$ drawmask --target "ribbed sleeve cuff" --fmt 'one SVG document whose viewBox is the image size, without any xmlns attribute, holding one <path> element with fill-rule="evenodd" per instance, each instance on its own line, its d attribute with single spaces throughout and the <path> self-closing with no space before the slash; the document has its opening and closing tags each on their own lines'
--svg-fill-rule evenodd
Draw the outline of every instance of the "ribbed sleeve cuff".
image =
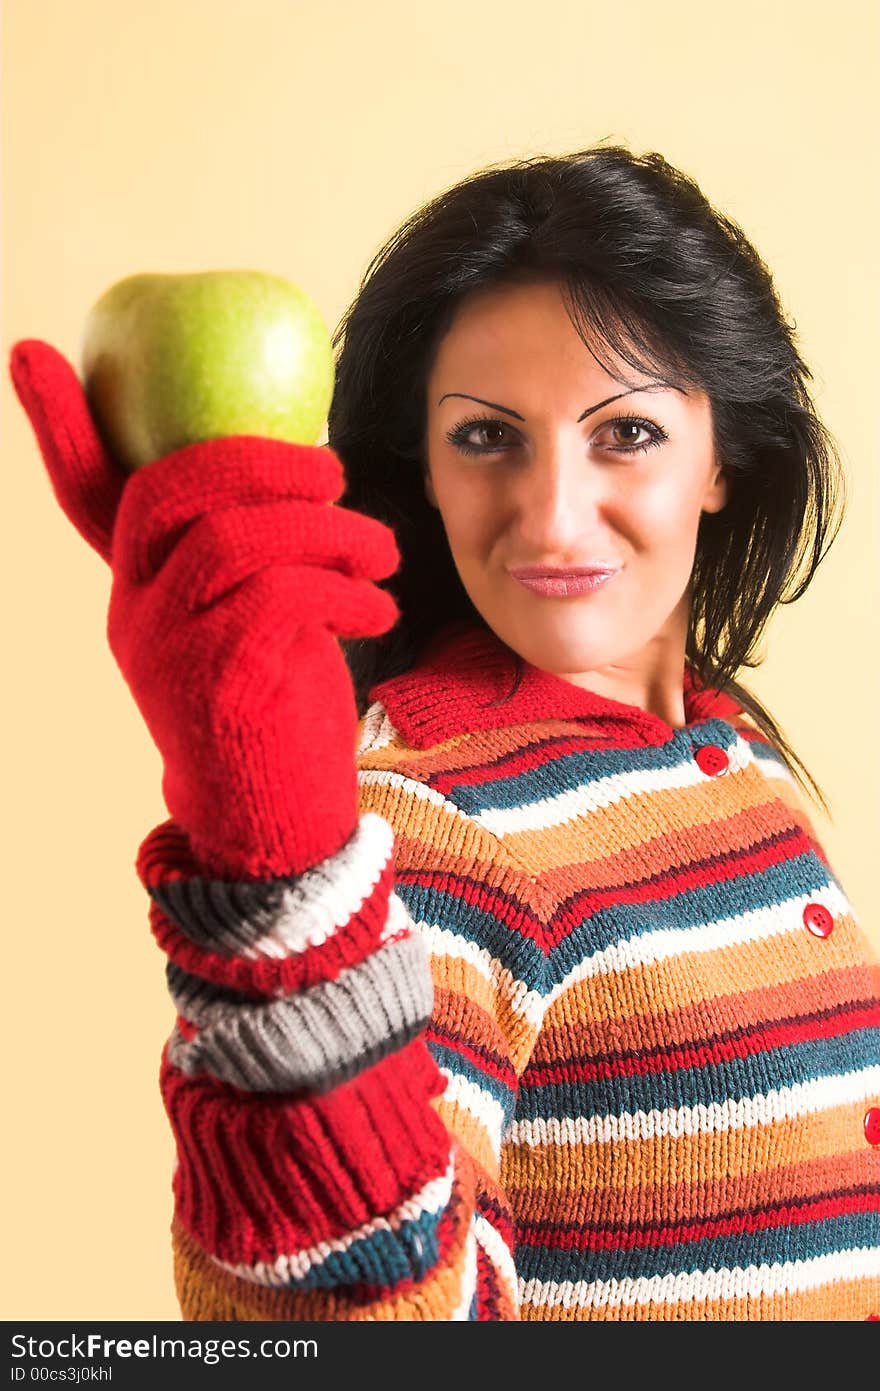
<svg viewBox="0 0 880 1391">
<path fill-rule="evenodd" d="M 270 1003 L 251 1004 L 238 993 L 211 985 L 170 962 L 167 969 L 168 986 L 180 1018 L 168 1046 L 169 1061 L 189 1075 L 207 1072 L 235 1086 L 254 1091 L 324 1091 L 348 1079 L 413 1039 L 429 1022 L 433 1005 L 433 987 L 428 956 L 420 938 L 409 935 L 409 920 L 402 902 L 392 895 L 389 922 L 392 939 L 362 962 L 342 972 L 337 978 Z"/>
<path fill-rule="evenodd" d="M 430 1102 L 446 1084 L 423 1039 L 419 1038 L 348 1081 L 319 1096 L 280 1097 L 275 1101 L 232 1089 L 212 1077 L 187 1078 L 163 1052 L 160 1084 L 177 1146 L 178 1164 L 174 1178 L 178 1216 L 185 1227 L 212 1257 L 234 1267 L 289 1260 L 323 1242 L 345 1239 L 376 1222 L 376 1216 L 405 1210 L 415 1220 L 419 1216 L 417 1195 L 424 1194 L 428 1207 L 437 1201 L 436 1181 L 449 1172 L 450 1142 L 445 1126 Z M 386 1252 L 380 1283 L 385 1283 L 390 1256 Z"/>
<path fill-rule="evenodd" d="M 152 899 L 150 918 L 152 932 L 168 959 L 189 975 L 257 997 L 279 997 L 333 979 L 377 949 L 387 927 L 394 874 L 394 833 L 387 820 L 373 813 L 363 813 L 350 840 L 333 855 L 298 876 L 253 883 L 206 879 L 193 871 L 184 832 L 173 822 L 163 823 L 143 842 L 137 870 Z"/>
</svg>

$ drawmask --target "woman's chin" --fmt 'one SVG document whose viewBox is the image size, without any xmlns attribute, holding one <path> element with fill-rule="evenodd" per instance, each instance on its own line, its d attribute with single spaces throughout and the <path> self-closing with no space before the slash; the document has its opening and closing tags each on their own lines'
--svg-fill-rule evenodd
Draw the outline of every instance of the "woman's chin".
<svg viewBox="0 0 880 1391">
<path fill-rule="evenodd" d="M 567 618 L 563 621 L 555 621 L 547 615 L 539 626 L 534 618 L 518 619 L 502 625 L 492 624 L 493 629 L 506 644 L 532 665 L 542 670 L 565 676 L 593 670 L 614 660 L 620 653 L 619 644 L 615 644 L 601 633 L 588 633 L 583 620 L 578 624 Z"/>
</svg>

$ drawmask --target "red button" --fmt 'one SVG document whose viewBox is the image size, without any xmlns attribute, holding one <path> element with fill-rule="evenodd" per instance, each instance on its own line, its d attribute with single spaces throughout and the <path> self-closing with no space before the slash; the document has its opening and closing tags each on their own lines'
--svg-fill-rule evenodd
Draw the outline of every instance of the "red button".
<svg viewBox="0 0 880 1391">
<path fill-rule="evenodd" d="M 719 746 L 709 744 L 700 747 L 696 750 L 695 758 L 698 765 L 703 772 L 710 776 L 716 776 L 724 773 L 728 769 L 729 759 L 724 749 Z"/>
<path fill-rule="evenodd" d="M 821 903 L 808 903 L 803 910 L 803 921 L 810 932 L 816 937 L 825 938 L 829 936 L 833 930 L 834 924 L 833 914 Z"/>
<path fill-rule="evenodd" d="M 864 1129 L 865 1137 L 871 1145 L 876 1145 L 880 1144 L 880 1107 L 874 1106 L 869 1109 L 865 1115 L 864 1120 Z"/>
</svg>

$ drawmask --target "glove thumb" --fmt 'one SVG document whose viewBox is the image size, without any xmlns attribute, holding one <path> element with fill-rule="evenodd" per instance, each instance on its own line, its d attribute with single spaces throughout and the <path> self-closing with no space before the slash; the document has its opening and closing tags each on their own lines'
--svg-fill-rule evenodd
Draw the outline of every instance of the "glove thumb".
<svg viewBox="0 0 880 1391">
<path fill-rule="evenodd" d="M 16 341 L 10 353 L 10 374 L 16 391 L 35 434 L 56 497 L 65 514 L 88 543 L 109 563 L 111 552 L 111 541 L 116 512 L 128 476 L 111 458 L 98 435 L 81 383 L 68 360 L 49 344 L 34 338 Z"/>
</svg>

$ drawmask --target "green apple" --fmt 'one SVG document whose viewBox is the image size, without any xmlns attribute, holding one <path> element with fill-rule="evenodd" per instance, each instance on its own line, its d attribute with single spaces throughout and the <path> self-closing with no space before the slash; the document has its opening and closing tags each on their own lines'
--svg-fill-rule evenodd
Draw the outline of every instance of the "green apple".
<svg viewBox="0 0 880 1391">
<path fill-rule="evenodd" d="M 99 298 L 88 315 L 82 339 L 82 384 L 97 426 L 114 459 L 131 471 L 188 444 L 233 434 L 253 434 L 304 444 L 314 444 L 326 419 L 334 383 L 334 363 L 329 335 L 319 311 L 303 291 L 285 279 L 261 271 L 243 270 L 171 274 L 141 273 L 115 283 Z"/>
</svg>

